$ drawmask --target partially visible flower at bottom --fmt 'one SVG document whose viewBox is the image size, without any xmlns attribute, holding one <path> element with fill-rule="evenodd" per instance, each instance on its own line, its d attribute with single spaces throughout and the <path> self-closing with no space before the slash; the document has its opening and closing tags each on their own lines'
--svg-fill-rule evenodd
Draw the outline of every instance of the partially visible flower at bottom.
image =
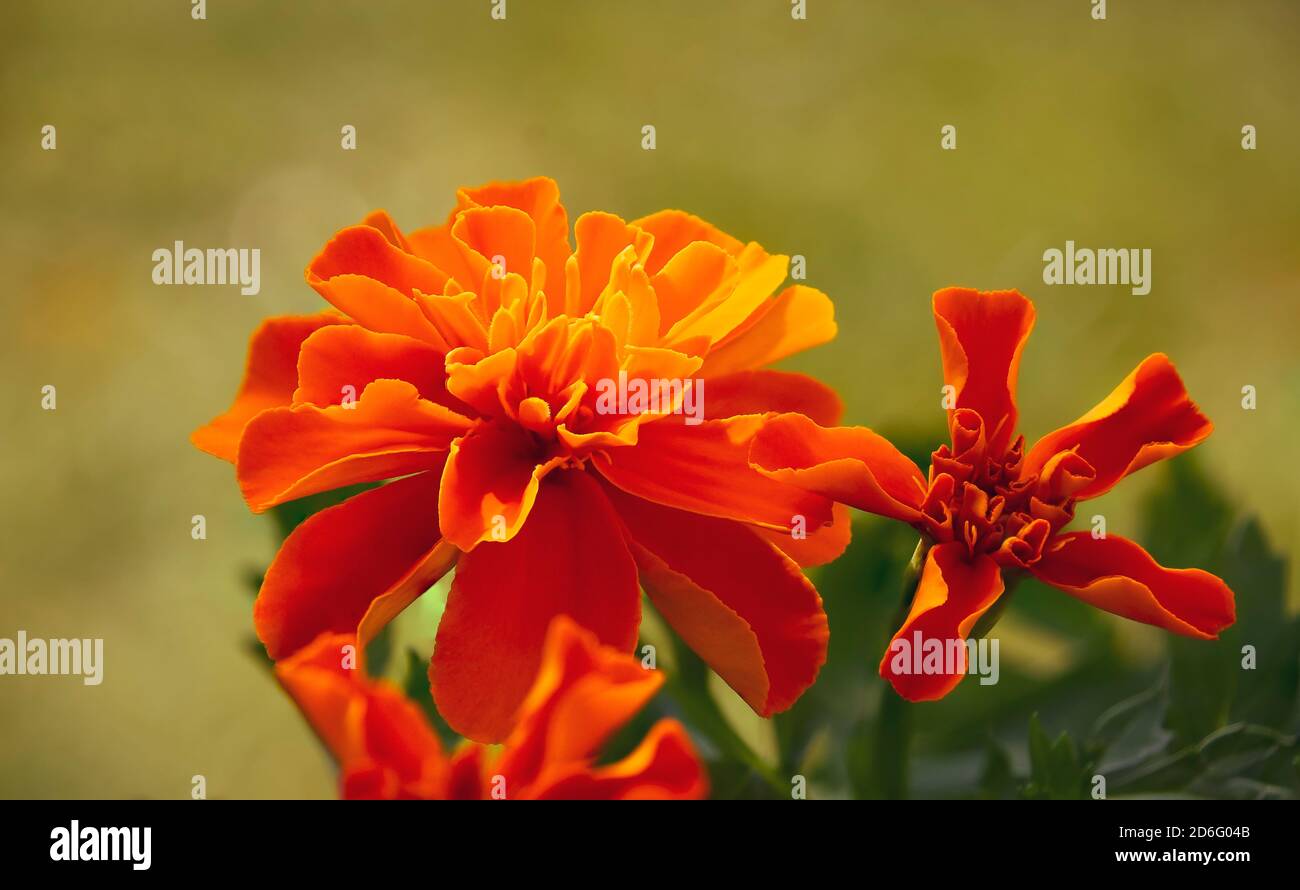
<svg viewBox="0 0 1300 890">
<path fill-rule="evenodd" d="M 468 741 L 448 755 L 420 708 L 389 682 L 367 678 L 362 669 L 345 667 L 345 647 L 355 645 L 356 635 L 327 633 L 275 667 L 277 676 L 341 767 L 340 793 L 348 799 L 698 799 L 707 795 L 707 777 L 684 727 L 672 719 L 659 720 L 632 754 L 612 764 L 596 766 L 594 758 L 607 739 L 641 709 L 664 682 L 659 671 L 643 669 L 634 657 L 598 643 L 596 636 L 560 615 L 548 627 L 540 670 L 518 713 L 514 730 L 500 749 Z"/>
</svg>

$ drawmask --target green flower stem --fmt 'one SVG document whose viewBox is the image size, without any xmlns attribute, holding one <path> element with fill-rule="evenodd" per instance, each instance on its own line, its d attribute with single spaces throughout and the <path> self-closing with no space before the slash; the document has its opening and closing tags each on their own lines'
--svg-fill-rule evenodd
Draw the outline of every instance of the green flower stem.
<svg viewBox="0 0 1300 890">
<path fill-rule="evenodd" d="M 725 717 L 708 689 L 708 666 L 674 634 L 672 638 L 672 649 L 676 670 L 669 675 L 665 688 L 682 709 L 683 715 L 692 726 L 711 741 L 723 755 L 750 768 L 781 798 L 790 798 L 792 786 L 789 780 L 783 778 L 772 765 L 765 762 L 735 731 Z"/>
<path fill-rule="evenodd" d="M 871 785 L 887 799 L 904 799 L 907 795 L 910 745 L 912 733 L 912 706 L 887 684 L 882 688 L 874 735 L 869 737 L 873 755 L 869 759 L 869 771 L 873 778 Z M 890 626 L 890 634 L 906 621 L 930 547 L 929 539 L 921 538 L 904 573 L 899 607 Z"/>
<path fill-rule="evenodd" d="M 883 689 L 873 736 L 867 736 L 870 746 L 869 773 L 872 778 L 871 786 L 888 799 L 904 799 L 908 794 L 909 752 L 912 736 L 912 705 L 887 685 Z M 901 628 L 909 615 L 931 543 L 923 538 L 919 543 L 904 573 L 900 604 L 890 628 Z M 980 639 L 990 632 L 1003 613 L 1014 589 L 1023 576 L 1021 572 L 1006 572 L 1003 576 L 1004 592 L 976 624 L 971 633 L 971 638 Z"/>
<path fill-rule="evenodd" d="M 1011 571 L 1005 569 L 1002 573 L 1003 587 L 1003 592 L 995 602 L 976 623 L 969 637 L 977 640 L 982 639 L 990 633 L 1001 617 L 1010 602 L 1013 591 L 1025 574 L 1019 570 Z"/>
</svg>

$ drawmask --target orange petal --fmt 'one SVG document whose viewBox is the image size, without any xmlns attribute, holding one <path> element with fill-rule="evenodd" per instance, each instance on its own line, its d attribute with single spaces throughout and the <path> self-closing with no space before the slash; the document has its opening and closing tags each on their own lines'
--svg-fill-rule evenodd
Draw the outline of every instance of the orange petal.
<svg viewBox="0 0 1300 890">
<path fill-rule="evenodd" d="M 701 241 L 688 245 L 670 259 L 664 267 L 652 276 L 651 281 L 658 303 L 661 331 L 672 331 L 675 324 L 696 308 L 711 302 L 733 283 L 736 270 L 735 259 L 715 245 Z"/>
<path fill-rule="evenodd" d="M 349 720 L 349 713 L 360 698 L 360 690 L 354 679 L 354 671 L 343 667 L 347 647 L 355 645 L 355 639 L 350 633 L 323 634 L 312 640 L 295 655 L 276 664 L 275 671 L 277 678 L 294 700 L 311 726 L 334 757 L 341 762 L 364 754 L 364 748 L 359 737 L 359 720 Z"/>
<path fill-rule="evenodd" d="M 446 770 L 439 741 L 418 706 L 406 699 L 395 687 L 384 681 L 370 681 L 355 664 L 351 635 L 323 634 L 291 657 L 275 665 L 276 676 L 339 763 L 345 797 L 443 796 L 437 792 Z"/>
<path fill-rule="evenodd" d="M 813 378 L 802 374 L 770 370 L 748 370 L 706 379 L 704 404 L 705 416 L 710 419 L 771 412 L 803 414 L 822 426 L 833 426 L 839 422 L 844 407 L 835 390 Z"/>
<path fill-rule="evenodd" d="M 417 291 L 428 294 L 441 292 L 447 276 L 432 264 L 395 246 L 381 230 L 368 225 L 359 225 L 341 229 L 312 261 L 307 270 L 307 279 L 315 286 L 338 276 L 355 275 L 381 282 L 408 299 Z"/>
<path fill-rule="evenodd" d="M 461 734 L 484 743 L 505 739 L 540 666 L 543 641 L 550 621 L 565 613 L 607 645 L 629 652 L 636 641 L 640 607 L 635 564 L 626 546 L 618 518 L 598 486 L 584 470 L 554 472 L 545 480 L 529 520 L 515 537 L 506 543 L 485 542 L 461 558 L 438 632 L 430 672 L 431 687 L 441 715 Z"/>
<path fill-rule="evenodd" d="M 670 509 L 612 490 L 610 496 L 627 527 L 645 588 L 656 608 L 685 641 L 761 716 L 788 709 L 811 684 L 825 659 L 829 629 L 818 593 L 795 563 L 745 525 Z"/>
<path fill-rule="evenodd" d="M 452 754 L 447 772 L 446 791 L 446 800 L 487 800 L 490 789 L 485 787 L 485 780 L 488 772 L 485 768 L 489 749 L 477 744 L 466 743 L 459 746 L 456 751 Z"/>
<path fill-rule="evenodd" d="M 828 564 L 843 555 L 851 541 L 852 527 L 852 515 L 849 507 L 836 502 L 833 507 L 833 522 L 829 525 L 814 529 L 802 529 L 803 537 L 794 537 L 793 530 L 781 531 L 760 528 L 756 530 L 760 536 L 777 547 L 800 566 L 805 568 Z"/>
<path fill-rule="evenodd" d="M 1196 445 L 1210 435 L 1214 426 L 1192 402 L 1174 366 L 1164 354 L 1154 354 L 1146 359 L 1103 401 L 1076 422 L 1046 435 L 1033 446 L 1025 461 L 1025 473 L 1037 473 L 1059 452 L 1074 451 L 1095 469 L 1095 477 L 1074 494 L 1081 499 L 1095 497 L 1111 489 L 1120 479 L 1158 460 L 1176 455 Z"/>
<path fill-rule="evenodd" d="M 783 255 L 769 255 L 756 244 L 746 246 L 738 261 L 737 276 L 729 284 L 721 299 L 697 306 L 670 329 L 665 335 L 665 342 L 670 345 L 702 337 L 710 345 L 724 341 L 734 330 L 747 327 L 754 312 L 770 301 L 773 293 L 786 278 L 789 258 Z"/>
<path fill-rule="evenodd" d="M 502 388 L 514 375 L 518 358 L 516 349 L 508 349 L 484 356 L 479 350 L 468 347 L 462 347 L 448 353 L 445 365 L 447 376 L 447 389 L 452 395 L 486 416 L 500 415 L 504 409 L 501 397 Z"/>
<path fill-rule="evenodd" d="M 463 249 L 482 257 L 486 262 L 481 264 L 472 256 L 466 255 L 467 262 L 473 267 L 480 267 L 495 281 L 500 281 L 509 273 L 515 273 L 527 279 L 531 277 L 535 243 L 535 231 L 533 222 L 525 212 L 507 206 L 469 208 L 460 213 L 452 225 L 452 236 L 461 242 Z M 479 288 L 481 281 L 465 282 L 468 287 Z M 495 302 L 487 307 L 489 313 L 497 307 Z"/>
<path fill-rule="evenodd" d="M 488 329 L 478 314 L 476 294 L 468 292 L 447 295 L 416 295 L 415 303 L 429 323 L 433 325 L 443 340 L 452 347 L 449 353 L 457 347 L 469 347 L 481 351 L 488 350 Z"/>
<path fill-rule="evenodd" d="M 363 224 L 379 230 L 386 240 L 395 247 L 407 253 L 412 253 L 410 244 L 395 222 L 387 212 L 382 209 L 370 212 L 363 220 Z"/>
<path fill-rule="evenodd" d="M 427 318 L 415 301 L 381 282 L 363 275 L 341 274 L 327 280 L 308 278 L 310 285 L 328 301 L 362 326 L 374 331 L 401 334 L 427 342 L 441 351 L 447 351 L 449 344 Z"/>
<path fill-rule="evenodd" d="M 880 675 L 892 684 L 899 695 L 911 701 L 937 700 L 945 696 L 965 677 L 967 666 L 965 642 L 976 622 L 1001 595 L 1004 589 L 999 567 L 987 554 L 981 554 L 971 561 L 963 542 L 952 542 L 932 547 L 929 551 L 908 617 L 893 639 L 880 664 Z"/>
<path fill-rule="evenodd" d="M 396 380 L 378 380 L 368 384 L 355 404 L 320 408 L 313 405 L 268 409 L 250 422 L 241 441 L 236 466 L 241 490 L 252 511 L 259 512 L 282 502 L 355 483 L 377 481 L 440 466 L 452 439 L 469 429 L 472 422 L 442 406 L 420 399 L 414 384 Z"/>
<path fill-rule="evenodd" d="M 637 446 L 615 448 L 596 454 L 594 462 L 604 477 L 622 490 L 655 503 L 706 515 L 747 522 L 788 533 L 797 517 L 803 517 L 809 531 L 832 521 L 830 500 L 768 477 L 751 468 L 749 461 L 749 443 L 764 421 L 759 415 L 744 415 L 690 426 L 675 415 L 640 427 Z"/>
<path fill-rule="evenodd" d="M 534 783 L 542 774 L 593 759 L 607 739 L 634 716 L 662 686 L 663 675 L 656 670 L 643 668 L 638 660 L 627 652 L 601 646 L 595 636 L 561 614 L 552 621 L 544 646 L 539 673 L 521 707 L 516 726 L 497 765 L 497 772 L 506 778 L 508 786 L 518 788 Z"/>
<path fill-rule="evenodd" d="M 446 539 L 442 539 L 420 559 L 418 563 L 396 583 L 373 601 L 357 625 L 356 634 L 358 645 L 362 650 L 398 615 L 443 577 L 457 561 L 460 551 Z"/>
<path fill-rule="evenodd" d="M 1001 455 L 1014 437 L 1017 423 L 1016 392 L 1018 368 L 1023 347 L 1033 327 L 1035 315 L 1032 303 L 1016 290 L 982 292 L 964 288 L 947 288 L 933 294 L 933 310 L 939 335 L 945 383 L 954 387 L 956 395 L 954 410 L 969 407 L 983 418 L 991 455 Z"/>
<path fill-rule="evenodd" d="M 301 345 L 313 333 L 327 326 L 347 325 L 347 320 L 332 311 L 309 316 L 284 316 L 265 319 L 251 337 L 244 377 L 234 401 L 227 411 L 192 433 L 191 440 L 196 447 L 210 454 L 233 463 L 236 457 L 239 440 L 248 421 L 267 408 L 290 405 L 297 383 L 297 367 Z"/>
<path fill-rule="evenodd" d="M 580 216 L 575 224 L 576 255 L 580 286 L 575 304 L 565 307 L 565 313 L 573 317 L 579 317 L 590 311 L 609 281 L 615 258 L 627 247 L 645 244 L 645 234 L 629 225 L 616 215 L 600 212 L 588 212 Z"/>
<path fill-rule="evenodd" d="M 407 381 L 415 386 L 421 398 L 443 405 L 463 415 L 472 416 L 474 410 L 447 392 L 443 353 L 426 342 L 396 334 L 376 333 L 356 325 L 336 326 L 320 329 L 303 343 L 298 360 L 298 386 L 292 401 L 325 407 L 338 404 L 346 394 L 354 399 L 368 384 L 379 379 L 395 379 Z"/>
<path fill-rule="evenodd" d="M 405 697 L 394 685 L 384 680 L 365 682 L 366 706 L 363 722 L 366 748 L 370 759 L 394 774 L 403 787 L 403 797 L 443 797 L 440 779 L 444 776 L 445 763 L 438 738 L 419 706 Z"/>
<path fill-rule="evenodd" d="M 738 371 L 763 367 L 791 355 L 833 339 L 837 333 L 833 305 L 828 297 L 819 290 L 795 284 L 762 304 L 727 337 L 713 345 L 706 358 L 702 373 L 708 376 L 722 375 Z"/>
<path fill-rule="evenodd" d="M 729 255 L 738 256 L 744 247 L 743 243 L 696 216 L 677 210 L 664 210 L 636 220 L 631 224 L 655 236 L 653 248 L 645 262 L 646 271 L 654 276 L 676 255 L 693 242 L 704 241 L 721 248 Z"/>
<path fill-rule="evenodd" d="M 441 290 L 432 293 L 444 294 L 467 287 L 476 287 L 481 280 L 485 267 L 484 259 L 475 255 L 467 258 L 461 241 L 452 235 L 451 231 L 455 218 L 454 213 L 449 221 L 441 225 L 421 229 L 408 234 L 407 239 L 415 255 L 427 261 L 449 277 Z M 451 287 L 450 282 L 459 284 L 460 288 Z"/>
<path fill-rule="evenodd" d="M 502 419 L 480 424 L 469 434 L 453 442 L 439 496 L 441 525 L 447 538 L 462 550 L 469 551 L 482 541 L 508 541 L 517 534 L 534 506 L 543 477 L 565 461 L 563 457 L 547 457 L 527 430 L 510 420 Z"/>
<path fill-rule="evenodd" d="M 558 296 L 563 294 L 564 268 L 571 251 L 568 240 L 569 230 L 567 214 L 561 202 L 558 185 L 551 179 L 544 176 L 515 182 L 494 182 L 475 188 L 462 189 L 458 194 L 459 204 L 454 216 L 465 208 L 473 206 L 506 206 L 524 211 L 533 221 L 535 232 L 535 253 L 543 262 L 546 268 L 546 290 Z M 517 269 L 521 273 L 528 277 L 524 269 Z"/>
<path fill-rule="evenodd" d="M 920 509 L 926 490 L 925 478 L 914 464 L 885 438 L 864 427 L 822 427 L 800 414 L 784 414 L 767 418 L 754 440 L 750 453 L 750 462 L 759 472 L 774 479 L 865 511 L 911 523 L 920 520 Z"/>
<path fill-rule="evenodd" d="M 551 800 L 623 800 L 646 799 L 692 800 L 706 798 L 708 791 L 707 776 L 687 732 L 675 720 L 662 720 L 655 724 L 640 745 L 625 758 L 613 764 L 595 768 L 575 767 L 569 773 L 529 789 L 529 797 Z"/>
<path fill-rule="evenodd" d="M 414 580 L 425 584 L 420 593 L 438 579 L 421 570 L 441 538 L 437 521 L 438 472 L 434 471 L 412 476 L 356 495 L 305 520 L 286 538 L 265 576 L 253 615 L 258 635 L 274 660 L 296 651 L 324 631 L 354 634 L 376 599 Z"/>
<path fill-rule="evenodd" d="M 626 300 L 628 313 L 626 339 L 631 344 L 654 345 L 659 343 L 661 322 L 658 297 L 641 260 L 646 255 L 651 236 L 633 228 L 635 242 L 616 256 L 608 273 L 609 280 L 597 301 L 603 317 L 618 308 L 608 304 L 620 296 Z M 571 305 L 576 311 L 582 296 L 577 284 L 566 295 L 566 313 Z M 573 265 L 575 277 L 582 277 L 575 260 Z"/>
<path fill-rule="evenodd" d="M 1106 611 L 1183 635 L 1212 640 L 1235 621 L 1235 599 L 1232 590 L 1218 577 L 1198 569 L 1171 569 L 1161 566 L 1138 544 L 1113 534 L 1098 540 L 1086 531 L 1059 535 L 1049 542 L 1041 560 L 1030 568 L 1035 576 L 1073 596 Z"/>
<path fill-rule="evenodd" d="M 374 331 L 403 334 L 426 341 L 445 351 L 449 346 L 415 304 L 412 298 L 418 294 L 441 293 L 447 278 L 446 274 L 420 257 L 408 253 L 391 243 L 381 230 L 367 224 L 343 229 L 328 243 L 306 269 L 306 280 L 323 297 L 360 324 Z"/>
</svg>

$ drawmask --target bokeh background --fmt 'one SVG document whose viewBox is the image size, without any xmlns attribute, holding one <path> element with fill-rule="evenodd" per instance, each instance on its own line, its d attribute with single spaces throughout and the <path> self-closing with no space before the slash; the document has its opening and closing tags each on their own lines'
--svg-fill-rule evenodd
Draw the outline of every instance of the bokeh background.
<svg viewBox="0 0 1300 890">
<path fill-rule="evenodd" d="M 1295 443 L 1300 433 L 1300 176 L 1300 6 L 1288 0 L 1111 2 L 1106 22 L 1091 20 L 1089 0 L 1002 2 L 808 0 L 808 20 L 792 21 L 789 0 L 509 0 L 506 21 L 492 20 L 489 0 L 284 2 L 209 0 L 206 21 L 193 21 L 187 0 L 7 2 L 0 37 L 0 268 L 4 268 L 0 461 L 5 520 L 0 542 L 0 636 L 104 637 L 105 683 L 88 688 L 74 678 L 0 677 L 0 797 L 186 797 L 197 773 L 216 797 L 332 796 L 332 768 L 249 646 L 250 583 L 276 548 L 274 522 L 245 511 L 229 467 L 190 448 L 188 432 L 227 406 L 241 374 L 247 335 L 264 316 L 319 308 L 301 270 L 333 231 L 382 206 L 407 229 L 442 221 L 459 185 L 546 173 L 559 180 L 571 216 L 598 207 L 629 217 L 681 206 L 773 251 L 807 256 L 808 280 L 836 301 L 839 339 L 785 365 L 821 376 L 843 394 L 847 419 L 918 444 L 941 435 L 940 371 L 928 295 L 946 284 L 1021 289 L 1037 301 L 1038 325 L 1023 362 L 1020 389 L 1024 430 L 1032 438 L 1085 412 L 1151 351 L 1169 352 L 1217 431 L 1179 475 L 1148 469 L 1097 504 L 1115 534 L 1150 534 L 1183 564 L 1214 562 L 1228 530 L 1254 514 L 1273 557 L 1237 557 L 1240 572 L 1268 563 L 1266 625 L 1281 626 L 1295 613 L 1295 565 L 1282 566 L 1300 539 Z M 1025 771 L 1030 708 L 1055 733 L 1160 680 L 1170 647 L 1161 634 L 1072 608 L 1047 615 L 1035 587 L 1020 594 L 1000 628 L 1005 685 L 995 713 L 960 695 L 918 717 L 912 793 L 964 794 L 972 772 Z M 891 615 L 902 564 L 879 554 L 911 545 L 865 522 L 856 548 L 826 581 L 835 674 L 814 700 L 852 733 L 868 731 L 879 703 L 869 677 L 881 650 L 866 623 Z M 249 297 L 234 288 L 153 286 L 151 251 L 175 242 L 262 249 L 262 293 Z M 1082 246 L 1152 248 L 1153 290 L 1140 298 L 1123 286 L 1045 287 L 1041 253 L 1070 239 Z M 806 763 L 829 793 L 843 793 L 842 758 L 811 710 L 801 727 L 734 719 L 758 752 Z M 431 639 L 428 610 L 405 616 L 402 632 Z M 939 150 L 942 125 L 957 126 L 958 150 Z M 40 410 L 41 386 L 57 386 L 57 411 Z M 57 126 L 57 151 L 40 150 L 42 125 Z M 342 125 L 357 127 L 358 150 L 340 150 Z M 207 516 L 207 540 L 190 539 L 191 515 Z M 1244 124 L 1258 128 L 1258 150 L 1241 150 Z M 657 150 L 641 150 L 642 125 L 657 127 Z M 1090 688 L 1112 697 L 1071 713 Z M 1257 387 L 1258 409 L 1241 409 L 1242 386 Z M 806 745 L 782 748 L 785 733 L 804 733 Z"/>
</svg>

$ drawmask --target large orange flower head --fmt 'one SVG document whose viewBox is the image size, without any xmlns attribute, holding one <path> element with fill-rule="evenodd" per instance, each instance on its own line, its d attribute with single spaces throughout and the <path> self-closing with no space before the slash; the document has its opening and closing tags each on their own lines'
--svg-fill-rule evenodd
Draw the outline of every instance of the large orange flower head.
<svg viewBox="0 0 1300 890">
<path fill-rule="evenodd" d="M 314 316 L 269 319 L 253 336 L 245 379 L 231 409 L 194 433 L 197 447 L 235 463 L 242 494 L 253 511 L 340 486 L 395 479 L 312 516 L 288 537 L 266 576 L 255 610 L 256 629 L 273 659 L 288 657 L 324 632 L 352 632 L 362 643 L 458 562 L 431 664 L 431 688 L 441 713 L 460 733 L 485 742 L 503 739 L 538 667 L 545 627 L 564 613 L 609 645 L 628 651 L 636 642 L 640 613 L 638 578 L 675 630 L 763 716 L 786 708 L 812 683 L 824 658 L 828 629 L 819 596 L 798 568 L 835 557 L 847 543 L 847 525 L 827 498 L 761 475 L 748 462 L 749 443 L 768 412 L 798 412 L 828 425 L 838 420 L 839 398 L 816 380 L 763 367 L 835 335 L 831 304 L 824 294 L 799 284 L 782 289 L 789 259 L 735 239 L 692 215 L 668 210 L 631 222 L 597 211 L 577 218 L 570 247 L 568 218 L 551 179 L 463 189 L 445 224 L 405 234 L 381 211 L 338 233 L 307 268 L 307 281 L 336 309 Z"/>
<path fill-rule="evenodd" d="M 1017 435 L 1016 386 L 1021 353 L 1034 323 L 1034 305 L 1017 291 L 980 292 L 952 287 L 934 294 L 933 309 L 939 334 L 951 441 L 933 452 L 927 475 L 880 435 L 861 427 L 827 428 L 795 413 L 772 419 L 755 439 L 751 453 L 755 467 L 769 476 L 857 508 L 906 522 L 920 530 L 930 544 L 910 613 L 880 665 L 881 674 L 907 699 L 938 699 L 953 689 L 965 673 L 965 648 L 960 645 L 1004 592 L 1003 573 L 1028 571 L 1043 581 L 1104 610 L 1192 637 L 1212 638 L 1234 621 L 1234 597 L 1222 580 L 1201 570 L 1163 568 L 1137 544 L 1118 536 L 1064 531 L 1080 501 L 1102 495 L 1130 473 L 1199 444 L 1213 428 L 1192 402 L 1170 360 L 1160 353 L 1149 356 L 1102 402 L 1078 420 L 1045 436 L 1026 451 L 1024 437 Z M 918 648 L 956 653 L 955 670 L 914 671 Z"/>
<path fill-rule="evenodd" d="M 675 720 L 659 720 L 636 749 L 619 762 L 597 767 L 595 757 L 606 740 L 640 710 L 663 683 L 660 672 L 643 669 L 632 656 L 599 645 L 594 636 L 562 616 L 552 621 L 537 676 L 517 715 L 515 728 L 500 751 L 470 742 L 447 754 L 419 707 L 388 682 L 369 679 L 355 663 L 355 636 L 327 633 L 276 666 L 276 674 L 340 765 L 340 789 L 343 797 L 373 799 L 699 799 L 707 793 L 707 778 L 687 733 Z"/>
</svg>

